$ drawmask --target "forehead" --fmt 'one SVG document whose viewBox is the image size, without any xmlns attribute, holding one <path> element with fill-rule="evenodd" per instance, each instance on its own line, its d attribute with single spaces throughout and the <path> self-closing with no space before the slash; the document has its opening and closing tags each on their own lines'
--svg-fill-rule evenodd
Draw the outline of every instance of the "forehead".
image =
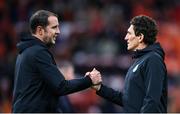
<svg viewBox="0 0 180 114">
<path fill-rule="evenodd" d="M 54 25 L 59 25 L 58 20 L 59 19 L 55 16 L 49 16 L 48 19 L 49 25 L 56 26 Z"/>
<path fill-rule="evenodd" d="M 129 29 L 128 27 L 128 32 L 132 32 L 130 33 L 134 32 L 134 26 L 132 25 L 130 25 Z"/>
</svg>

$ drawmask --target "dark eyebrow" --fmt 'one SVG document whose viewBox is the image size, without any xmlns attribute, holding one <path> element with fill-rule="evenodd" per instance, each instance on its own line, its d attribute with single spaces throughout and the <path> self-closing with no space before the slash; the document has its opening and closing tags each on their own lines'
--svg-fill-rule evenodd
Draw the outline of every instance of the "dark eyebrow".
<svg viewBox="0 0 180 114">
<path fill-rule="evenodd" d="M 58 27 L 58 25 L 57 25 L 53 26 L 51 27 L 54 28 Z"/>
</svg>

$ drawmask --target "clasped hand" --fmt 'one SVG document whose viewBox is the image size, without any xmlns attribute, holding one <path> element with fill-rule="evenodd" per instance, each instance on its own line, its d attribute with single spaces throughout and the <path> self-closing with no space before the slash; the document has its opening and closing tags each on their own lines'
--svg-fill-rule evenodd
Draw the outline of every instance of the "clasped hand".
<svg viewBox="0 0 180 114">
<path fill-rule="evenodd" d="M 91 72 L 87 72 L 85 76 L 89 76 L 91 79 L 93 84 L 92 88 L 96 90 L 99 90 L 101 86 L 102 80 L 101 73 L 97 70 L 94 68 Z"/>
</svg>

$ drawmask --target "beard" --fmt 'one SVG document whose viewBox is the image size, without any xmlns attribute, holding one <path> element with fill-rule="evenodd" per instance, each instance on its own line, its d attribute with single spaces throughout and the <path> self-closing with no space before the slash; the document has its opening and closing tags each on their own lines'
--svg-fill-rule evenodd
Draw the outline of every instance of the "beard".
<svg viewBox="0 0 180 114">
<path fill-rule="evenodd" d="M 45 45 L 49 48 L 55 45 L 55 44 L 53 40 L 53 38 L 47 37 L 44 38 Z"/>
</svg>

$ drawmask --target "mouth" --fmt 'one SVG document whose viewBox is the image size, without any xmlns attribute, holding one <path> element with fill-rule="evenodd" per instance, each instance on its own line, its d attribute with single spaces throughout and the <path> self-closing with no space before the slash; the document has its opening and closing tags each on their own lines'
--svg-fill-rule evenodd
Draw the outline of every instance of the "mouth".
<svg viewBox="0 0 180 114">
<path fill-rule="evenodd" d="M 53 40 L 56 41 L 56 37 L 54 37 Z"/>
<path fill-rule="evenodd" d="M 53 39 L 55 42 L 57 38 L 57 35 L 55 35 Z"/>
</svg>

